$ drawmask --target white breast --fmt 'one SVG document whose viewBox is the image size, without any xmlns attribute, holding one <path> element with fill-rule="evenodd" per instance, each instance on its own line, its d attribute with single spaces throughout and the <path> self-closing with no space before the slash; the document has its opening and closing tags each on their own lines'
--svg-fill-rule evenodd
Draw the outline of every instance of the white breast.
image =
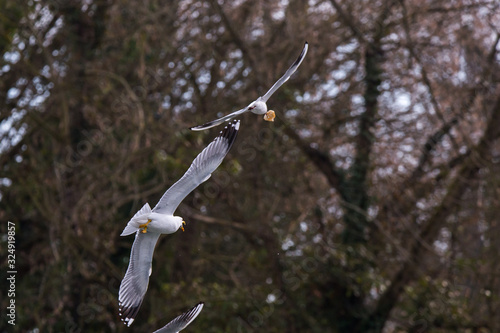
<svg viewBox="0 0 500 333">
<path fill-rule="evenodd" d="M 181 217 L 163 214 L 153 212 L 149 216 L 151 222 L 148 226 L 148 231 L 166 234 L 170 234 L 176 232 L 182 224 L 182 219 Z"/>
</svg>

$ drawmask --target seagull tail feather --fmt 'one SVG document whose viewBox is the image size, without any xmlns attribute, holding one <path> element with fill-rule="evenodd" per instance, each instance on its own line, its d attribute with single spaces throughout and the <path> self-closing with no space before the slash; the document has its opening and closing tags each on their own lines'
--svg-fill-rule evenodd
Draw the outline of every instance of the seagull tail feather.
<svg viewBox="0 0 500 333">
<path fill-rule="evenodd" d="M 120 236 L 126 236 L 135 233 L 138 229 L 139 231 L 139 225 L 146 223 L 150 214 L 152 211 L 148 203 L 146 203 L 132 218 L 124 229 Z"/>
</svg>

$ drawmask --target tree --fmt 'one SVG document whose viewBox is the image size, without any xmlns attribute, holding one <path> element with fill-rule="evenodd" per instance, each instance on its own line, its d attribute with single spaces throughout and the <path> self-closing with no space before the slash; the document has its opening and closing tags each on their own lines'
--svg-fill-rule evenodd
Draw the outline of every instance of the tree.
<svg viewBox="0 0 500 333">
<path fill-rule="evenodd" d="M 298 71 L 267 103 L 278 114 L 275 123 L 268 123 L 253 114 L 241 116 L 242 128 L 232 151 L 213 176 L 186 199 L 176 212 L 188 222 L 186 232 L 162 237 L 156 249 L 149 289 L 135 325 L 137 330 L 152 331 L 202 299 L 207 304 L 190 331 L 343 332 L 494 332 L 499 330 L 497 289 L 498 236 L 500 103 L 498 92 L 499 7 L 495 1 L 375 1 L 245 1 L 237 3 L 220 1 L 145 2 L 103 0 L 62 2 L 41 0 L 22 3 L 3 1 L 2 34 L 1 96 L 4 101 L 0 158 L 2 167 L 0 217 L 16 223 L 17 306 L 19 327 L 48 331 L 125 331 L 117 315 L 117 291 L 128 261 L 132 239 L 118 237 L 127 220 L 146 202 L 153 204 L 183 174 L 195 156 L 212 140 L 218 129 L 194 133 L 188 128 L 243 107 L 266 91 L 296 57 L 305 39 L 310 43 L 309 53 Z"/>
</svg>

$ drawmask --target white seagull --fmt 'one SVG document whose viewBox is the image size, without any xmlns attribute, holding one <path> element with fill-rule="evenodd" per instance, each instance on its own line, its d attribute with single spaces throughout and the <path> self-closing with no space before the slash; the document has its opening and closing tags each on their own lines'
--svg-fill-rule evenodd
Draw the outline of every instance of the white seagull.
<svg viewBox="0 0 500 333">
<path fill-rule="evenodd" d="M 180 315 L 171 321 L 164 327 L 152 333 L 177 333 L 185 328 L 198 316 L 202 309 L 205 303 L 200 302 L 190 310 Z"/>
<path fill-rule="evenodd" d="M 308 48 L 308 44 L 306 41 L 301 53 L 297 59 L 279 80 L 267 91 L 265 95 L 260 97 L 251 103 L 246 107 L 216 120 L 204 124 L 199 126 L 191 127 L 191 130 L 196 131 L 201 131 L 218 125 L 248 111 L 257 114 L 265 114 L 264 119 L 267 121 L 274 121 L 275 115 L 273 110 L 268 111 L 266 103 L 267 101 L 277 89 L 285 83 L 298 68 L 306 55 Z"/>
<path fill-rule="evenodd" d="M 224 129 L 194 160 L 184 175 L 164 193 L 157 205 L 152 210 L 147 202 L 133 217 L 122 232 L 121 236 L 136 234 L 132 249 L 128 268 L 119 288 L 119 312 L 123 322 L 128 326 L 132 324 L 137 314 L 146 293 L 151 272 L 153 252 L 160 234 L 170 234 L 175 232 L 185 224 L 182 218 L 173 214 L 182 200 L 199 185 L 209 179 L 212 173 L 221 163 L 233 144 L 240 126 L 240 120 L 227 125 Z"/>
</svg>

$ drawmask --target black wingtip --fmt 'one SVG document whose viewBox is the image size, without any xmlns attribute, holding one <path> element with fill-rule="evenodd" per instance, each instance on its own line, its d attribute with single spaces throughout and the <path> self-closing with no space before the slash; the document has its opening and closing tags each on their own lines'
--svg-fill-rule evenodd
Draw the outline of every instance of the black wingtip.
<svg viewBox="0 0 500 333">
<path fill-rule="evenodd" d="M 201 308 L 204 306 L 204 302 L 200 302 L 190 309 L 174 319 L 174 320 L 178 320 L 183 321 L 190 322 L 196 318 L 199 314 L 201 312 Z"/>
<path fill-rule="evenodd" d="M 190 127 L 189 129 L 193 131 L 199 131 L 203 130 L 210 127 L 207 127 L 211 125 L 211 122 L 208 123 L 204 123 L 206 124 Z"/>
<path fill-rule="evenodd" d="M 190 127 L 190 130 L 195 131 L 200 131 L 216 126 L 218 124 L 217 120 L 216 120 L 205 123 L 206 124 Z"/>
<path fill-rule="evenodd" d="M 306 41 L 302 50 L 300 54 L 293 64 L 291 65 L 290 69 L 294 67 L 298 67 L 302 61 L 304 59 L 308 49 L 308 42 Z"/>
<path fill-rule="evenodd" d="M 142 299 L 139 304 L 128 306 L 120 302 L 119 305 L 119 314 L 123 323 L 129 327 L 131 326 L 135 319 L 137 315 L 142 304 Z"/>
<path fill-rule="evenodd" d="M 189 312 L 197 308 L 201 305 L 203 305 L 204 307 L 205 303 L 206 302 L 201 301 L 199 302 L 188 311 Z"/>
<path fill-rule="evenodd" d="M 202 301 L 198 303 L 185 313 L 188 317 L 191 317 L 193 313 L 197 311 L 200 306 L 203 307 L 205 303 Z"/>
<path fill-rule="evenodd" d="M 131 307 L 120 307 L 119 312 L 119 314 L 123 323 L 129 327 L 134 322 L 135 318 L 138 313 L 140 306 L 135 306 Z"/>
<path fill-rule="evenodd" d="M 305 52 L 306 53 L 308 49 L 308 45 L 309 45 L 307 41 L 305 41 L 304 46 L 301 52 L 301 53 L 298 58 L 299 59 L 305 56 Z"/>
<path fill-rule="evenodd" d="M 226 125 L 222 131 L 220 131 L 219 137 L 224 138 L 228 141 L 229 145 L 228 150 L 230 149 L 235 140 L 235 139 L 240 127 L 240 120 L 235 120 Z"/>
</svg>

